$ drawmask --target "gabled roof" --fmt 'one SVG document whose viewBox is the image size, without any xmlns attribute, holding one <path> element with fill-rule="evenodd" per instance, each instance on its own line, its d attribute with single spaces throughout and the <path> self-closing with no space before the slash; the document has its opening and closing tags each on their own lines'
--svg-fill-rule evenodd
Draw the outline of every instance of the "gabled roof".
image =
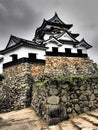
<svg viewBox="0 0 98 130">
<path fill-rule="evenodd" d="M 50 42 L 51 41 L 53 41 L 57 43 L 59 45 L 57 46 L 62 46 L 63 44 L 57 39 L 58 38 L 52 37 L 51 38 L 47 40 L 43 43 L 44 45 Z"/>
<path fill-rule="evenodd" d="M 58 40 L 58 38 L 51 36 L 50 39 L 49 39 L 45 41 L 44 41 L 43 45 L 45 45 L 51 41 L 54 42 L 56 42 L 58 46 L 63 46 L 64 44 L 69 45 L 73 45 L 74 46 L 80 43 L 78 41 L 76 42 L 65 40 Z"/>
<path fill-rule="evenodd" d="M 20 43 L 23 42 L 29 43 L 32 44 L 37 44 L 33 42 L 22 38 L 17 37 L 13 35 L 11 35 L 7 45 L 6 48 L 6 49 L 10 47 L 15 46 L 15 45 Z M 14 43 L 15 44 L 12 44 L 12 40 Z"/>
<path fill-rule="evenodd" d="M 78 43 L 75 47 L 83 46 L 87 49 L 91 48 L 92 46 L 89 44 L 83 39 L 82 39 L 79 44 Z"/>
<path fill-rule="evenodd" d="M 5 49 L 0 51 L 0 54 L 5 54 L 5 53 L 15 49 L 22 46 L 27 46 L 28 47 L 42 49 L 46 49 L 46 47 L 45 46 L 36 44 L 35 42 L 24 39 L 11 35 L 8 43 Z M 14 44 L 11 45 L 11 41 L 15 42 L 14 43 Z"/>
<path fill-rule="evenodd" d="M 74 38 L 77 37 L 73 35 L 79 35 L 77 34 L 73 34 L 69 32 L 66 30 L 60 34 L 59 34 L 55 37 L 60 40 L 64 40 L 61 38 L 65 37 L 66 34 L 70 39 L 70 41 L 77 42 L 79 42 Z M 74 44 L 74 43 L 73 42 L 73 44 Z"/>
<path fill-rule="evenodd" d="M 45 21 L 47 22 L 50 23 L 55 23 L 56 26 L 56 24 L 59 25 L 63 25 L 64 27 L 64 24 L 66 28 L 69 29 L 74 25 L 72 24 L 66 24 L 59 18 L 57 13 L 55 11 L 55 15 L 50 19 Z"/>
<path fill-rule="evenodd" d="M 72 33 L 70 34 L 75 38 L 77 38 L 79 35 L 80 34 L 76 34 Z"/>
<path fill-rule="evenodd" d="M 42 30 L 47 26 L 45 25 L 50 25 L 55 26 L 62 27 L 68 30 L 69 29 L 74 25 L 72 24 L 65 24 L 58 16 L 56 12 L 55 14 L 51 19 L 47 20 L 44 19 L 42 25 L 38 28 L 37 28 L 36 32 L 37 30 L 37 32 Z"/>
</svg>

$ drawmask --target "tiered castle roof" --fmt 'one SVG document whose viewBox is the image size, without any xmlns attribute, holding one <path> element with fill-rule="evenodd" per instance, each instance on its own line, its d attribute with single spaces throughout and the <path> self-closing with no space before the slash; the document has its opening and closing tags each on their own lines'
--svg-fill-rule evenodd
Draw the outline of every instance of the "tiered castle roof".
<svg viewBox="0 0 98 130">
<path fill-rule="evenodd" d="M 77 33 L 73 34 L 70 30 L 73 25 L 71 24 L 65 24 L 58 16 L 56 12 L 55 14 L 51 19 L 47 20 L 44 19 L 42 25 L 38 28 L 36 29 L 35 36 L 33 40 L 35 42 L 38 44 L 43 44 L 49 41 L 48 40 L 50 41 L 51 38 L 53 38 L 57 40 L 63 44 L 70 44 L 70 43 L 74 45 L 74 47 L 80 46 L 84 46 L 87 49 L 91 48 L 93 46 L 89 45 L 83 38 L 81 41 L 78 41 L 76 38 L 80 35 Z M 45 40 L 45 35 L 46 35 L 50 36 L 46 39 Z"/>
<path fill-rule="evenodd" d="M 28 46 L 32 48 L 46 49 L 45 44 L 52 40 L 52 41 L 54 40 L 58 41 L 58 43 L 62 44 L 66 44 L 69 45 L 67 44 L 71 45 L 70 44 L 77 48 L 77 47 L 81 46 L 86 48 L 87 49 L 91 48 L 93 46 L 89 45 L 83 38 L 81 41 L 79 41 L 76 39 L 79 35 L 78 33 L 74 34 L 69 30 L 71 29 L 73 25 L 71 24 L 66 24 L 59 18 L 57 13 L 55 13 L 55 14 L 51 19 L 47 20 L 44 19 L 42 25 L 38 28 L 36 29 L 34 39 L 32 41 L 24 39 L 11 35 L 8 43 L 5 49 L 1 51 L 0 50 L 0 54 L 4 54 L 5 53 L 21 46 Z M 46 34 L 48 37 L 49 38 L 45 38 Z"/>
</svg>

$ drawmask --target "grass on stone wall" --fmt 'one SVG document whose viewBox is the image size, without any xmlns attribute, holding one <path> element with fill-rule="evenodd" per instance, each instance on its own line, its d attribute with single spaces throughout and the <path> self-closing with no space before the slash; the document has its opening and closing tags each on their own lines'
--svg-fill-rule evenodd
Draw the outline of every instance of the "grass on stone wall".
<svg viewBox="0 0 98 130">
<path fill-rule="evenodd" d="M 93 66 L 98 73 L 98 64 L 97 63 L 93 63 Z"/>
<path fill-rule="evenodd" d="M 98 75 L 94 76 L 84 76 L 86 77 L 79 75 L 74 75 L 70 77 L 64 76 L 59 77 L 55 78 L 52 78 L 43 76 L 41 79 L 42 80 L 36 81 L 35 81 L 33 85 L 36 86 L 40 86 L 41 87 L 42 86 L 55 85 L 59 86 L 59 84 L 67 84 L 65 83 L 72 85 L 78 85 L 76 84 L 81 85 L 81 83 L 86 82 L 84 83 L 91 82 L 93 80 L 97 80 L 98 82 Z"/>
<path fill-rule="evenodd" d="M 38 87 L 41 86 L 39 87 L 44 86 L 45 86 L 51 83 L 48 82 L 51 80 L 47 79 L 47 80 L 40 81 L 36 81 L 32 84 L 35 86 Z"/>
</svg>

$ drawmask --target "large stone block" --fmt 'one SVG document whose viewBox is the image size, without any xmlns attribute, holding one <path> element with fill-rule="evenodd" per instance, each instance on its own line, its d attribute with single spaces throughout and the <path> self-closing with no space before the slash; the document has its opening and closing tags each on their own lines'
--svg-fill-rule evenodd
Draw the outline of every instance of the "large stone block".
<svg viewBox="0 0 98 130">
<path fill-rule="evenodd" d="M 60 98 L 57 96 L 49 96 L 51 97 L 47 97 L 47 103 L 53 105 L 55 105 L 59 104 Z"/>
</svg>

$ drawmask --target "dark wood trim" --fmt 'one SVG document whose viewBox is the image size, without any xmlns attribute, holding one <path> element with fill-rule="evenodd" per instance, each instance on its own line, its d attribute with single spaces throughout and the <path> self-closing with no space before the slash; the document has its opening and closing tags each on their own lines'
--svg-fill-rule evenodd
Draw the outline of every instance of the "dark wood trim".
<svg viewBox="0 0 98 130">
<path fill-rule="evenodd" d="M 54 54 L 53 52 L 46 52 L 46 56 L 55 56 L 68 57 L 76 57 L 83 58 L 87 58 L 89 56 L 87 54 L 83 54 L 73 53 L 65 53 L 59 52 Z"/>
<path fill-rule="evenodd" d="M 33 61 L 33 59 L 25 58 L 21 58 L 19 59 L 15 60 L 17 61 L 13 61 L 3 64 L 3 69 L 16 65 L 23 63 L 27 63 L 26 62 L 28 63 L 35 64 L 41 64 L 45 65 L 45 60 L 38 59 L 34 59 Z"/>
</svg>

